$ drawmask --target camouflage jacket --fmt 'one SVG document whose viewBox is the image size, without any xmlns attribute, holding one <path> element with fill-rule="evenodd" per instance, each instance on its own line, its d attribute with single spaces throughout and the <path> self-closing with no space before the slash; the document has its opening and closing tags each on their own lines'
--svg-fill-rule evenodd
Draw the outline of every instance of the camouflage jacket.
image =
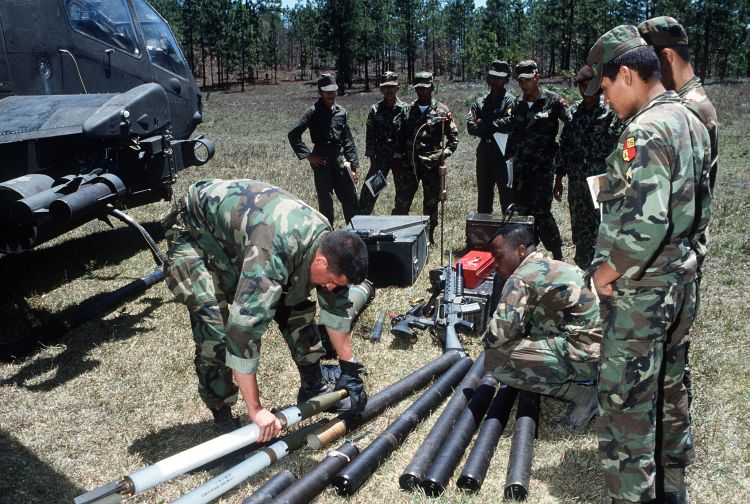
<svg viewBox="0 0 750 504">
<path fill-rule="evenodd" d="M 514 157 L 514 170 L 551 170 L 556 154 L 558 146 L 556 140 L 559 129 L 560 122 L 566 123 L 568 118 L 564 101 L 559 95 L 541 88 L 540 96 L 529 106 L 521 95 L 517 98 L 513 108 L 511 118 L 500 123 L 500 131 L 510 133 L 506 156 L 507 158 Z"/>
<path fill-rule="evenodd" d="M 214 260 L 214 266 L 230 272 L 237 282 L 225 327 L 227 334 L 227 365 L 240 372 L 248 374 L 255 372 L 260 354 L 260 339 L 275 315 L 276 307 L 284 294 L 283 302 L 287 306 L 295 306 L 308 299 L 313 286 L 310 281 L 310 267 L 318 247 L 319 240 L 330 228 L 326 218 L 297 198 L 278 188 L 258 181 L 209 179 L 196 183 L 189 188 L 186 200 L 185 220 L 191 234 L 208 232 L 227 254 L 230 264 L 219 264 Z M 326 324 L 338 330 L 348 331 L 350 324 L 346 310 L 349 304 L 347 288 L 333 294 L 318 288 L 318 297 L 321 307 L 321 321 L 328 317 Z M 340 321 L 338 327 L 332 320 Z"/>
<path fill-rule="evenodd" d="M 288 138 L 293 150 L 299 159 L 305 159 L 311 154 L 321 155 L 333 161 L 340 162 L 342 153 L 344 158 L 351 163 L 352 170 L 356 171 L 359 165 L 355 144 L 348 123 L 348 113 L 342 106 L 335 104 L 333 109 L 329 109 L 322 101 L 319 100 L 305 111 L 288 133 Z M 309 128 L 311 139 L 314 145 L 312 152 L 302 139 L 303 132 Z"/>
<path fill-rule="evenodd" d="M 446 157 L 455 152 L 458 144 L 458 130 L 448 108 L 444 105 L 433 99 L 423 114 L 415 101 L 411 103 L 407 111 L 407 115 L 401 130 L 400 141 L 401 149 L 405 157 L 405 163 L 411 165 L 418 160 L 418 156 L 428 157 L 439 152 L 442 147 L 443 132 L 446 138 L 445 145 Z"/>
<path fill-rule="evenodd" d="M 366 148 L 365 155 L 373 160 L 388 161 L 401 158 L 402 154 L 399 149 L 399 134 L 408 109 L 406 104 L 398 98 L 393 107 L 386 107 L 382 100 L 371 107 L 368 114 L 366 126 Z"/>
<path fill-rule="evenodd" d="M 582 181 L 589 176 L 601 174 L 606 171 L 606 159 L 613 150 L 622 130 L 623 125 L 614 112 L 604 102 L 602 97 L 599 102 L 590 110 L 585 107 L 582 100 L 571 105 L 568 110 L 568 121 L 561 134 L 559 148 L 555 161 L 556 174 Z"/>
<path fill-rule="evenodd" d="M 711 185 L 712 191 L 715 181 L 715 174 L 717 169 L 718 149 L 718 137 L 717 133 L 718 125 L 718 120 L 716 110 L 708 98 L 698 77 L 695 76 L 680 89 L 677 92 L 682 103 L 697 116 L 707 129 L 710 139 L 712 167 L 711 170 Z"/>
<path fill-rule="evenodd" d="M 467 118 L 467 132 L 471 135 L 476 136 L 482 139 L 491 139 L 493 134 L 499 131 L 496 120 L 505 117 L 510 117 L 515 101 L 515 96 L 508 94 L 504 88 L 502 95 L 495 99 L 492 98 L 491 94 L 476 99 L 472 105 Z M 478 118 L 482 120 L 477 122 Z"/>
<path fill-rule="evenodd" d="M 706 228 L 711 215 L 711 193 L 709 187 L 709 172 L 711 161 L 710 141 L 706 129 L 695 116 L 679 103 L 679 97 L 675 92 L 669 91 L 649 100 L 627 124 L 615 149 L 607 159 L 608 170 L 597 199 L 603 207 L 594 263 L 599 264 L 604 260 L 623 277 L 616 281 L 626 286 L 663 286 L 671 283 L 688 282 L 695 278 L 697 240 Z"/>
<path fill-rule="evenodd" d="M 525 338 L 540 339 L 561 337 L 566 339 L 567 359 L 594 362 L 598 360 L 602 335 L 598 299 L 585 283 L 581 269 L 563 262 L 546 258 L 538 251 L 529 254 L 508 279 L 503 288 L 499 303 L 491 321 L 484 341 L 487 348 L 499 347 L 511 341 Z"/>
</svg>

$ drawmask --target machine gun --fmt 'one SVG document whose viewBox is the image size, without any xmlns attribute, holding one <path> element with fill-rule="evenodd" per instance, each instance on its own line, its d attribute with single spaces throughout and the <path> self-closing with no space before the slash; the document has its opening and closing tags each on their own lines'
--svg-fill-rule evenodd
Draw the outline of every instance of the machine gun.
<svg viewBox="0 0 750 504">
<path fill-rule="evenodd" d="M 465 315 L 479 312 L 483 309 L 478 302 L 468 302 L 464 297 L 463 266 L 459 263 L 453 270 L 451 255 L 448 265 L 440 269 L 430 271 L 430 279 L 432 287 L 432 297 L 427 301 L 421 301 L 412 305 L 405 314 L 392 318 L 393 327 L 391 332 L 395 336 L 407 339 L 412 342 L 417 341 L 413 329 L 429 329 L 434 332 L 437 327 L 442 331 L 444 351 L 456 350 L 463 354 L 463 347 L 456 333 L 468 333 L 474 331 L 474 323 L 465 319 Z"/>
</svg>

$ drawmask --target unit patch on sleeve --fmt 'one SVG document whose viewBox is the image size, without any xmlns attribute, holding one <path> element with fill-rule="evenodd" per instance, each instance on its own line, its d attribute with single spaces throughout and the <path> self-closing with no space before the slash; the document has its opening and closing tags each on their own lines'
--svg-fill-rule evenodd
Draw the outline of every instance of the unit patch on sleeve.
<svg viewBox="0 0 750 504">
<path fill-rule="evenodd" d="M 636 152 L 635 141 L 634 137 L 630 137 L 626 139 L 623 145 L 623 150 L 622 154 L 624 162 L 628 162 L 634 159 Z"/>
</svg>

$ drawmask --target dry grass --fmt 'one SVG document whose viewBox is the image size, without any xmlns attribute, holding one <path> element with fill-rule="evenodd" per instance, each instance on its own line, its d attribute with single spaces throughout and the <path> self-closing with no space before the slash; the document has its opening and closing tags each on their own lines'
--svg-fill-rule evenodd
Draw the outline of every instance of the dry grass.
<svg viewBox="0 0 750 504">
<path fill-rule="evenodd" d="M 192 363 L 192 345 L 186 311 L 173 302 L 164 285 L 158 285 L 136 300 L 98 320 L 92 321 L 22 362 L 0 365 L 0 503 L 70 502 L 74 496 L 211 437 L 210 415 L 198 399 Z M 750 464 L 748 343 L 750 258 L 747 217 L 750 210 L 747 136 L 748 84 L 708 88 L 721 117 L 721 163 L 712 233 L 714 241 L 704 280 L 702 310 L 694 331 L 692 351 L 695 385 L 694 424 L 698 461 L 689 471 L 689 489 L 693 503 L 723 502 L 742 503 L 750 501 Z M 278 184 L 314 204 L 315 197 L 308 165 L 295 159 L 286 141 L 286 130 L 313 98 L 313 88 L 300 84 L 260 87 L 245 93 L 212 93 L 207 102 L 207 121 L 201 129 L 217 142 L 217 156 L 207 167 L 183 172 L 176 187 L 177 193 L 204 176 L 228 178 L 252 177 Z M 42 248 L 22 261 L 3 259 L 3 270 L 22 285 L 40 314 L 56 313 L 102 291 L 113 289 L 153 269 L 152 260 L 133 232 L 117 225 L 114 231 L 94 222 L 65 238 Z M 536 447 L 529 503 L 607 503 L 592 431 L 573 437 L 556 425 L 563 406 L 552 400 L 544 400 L 540 435 Z M 364 340 L 380 308 L 403 312 L 412 298 L 424 296 L 428 281 L 424 273 L 415 286 L 405 289 L 382 289 L 354 333 L 355 352 L 369 367 L 368 389 L 375 392 L 439 355 L 439 346 L 425 335 L 411 349 L 393 343 L 388 333 L 378 345 Z M 351 500 L 355 502 L 479 502 L 499 499 L 504 482 L 512 425 L 501 440 L 483 490 L 472 498 L 456 491 L 454 483 L 440 500 L 401 492 L 396 481 L 437 415 L 422 424 Z M 480 86 L 445 84 L 435 96 L 448 104 L 458 120 L 461 144 L 450 162 L 449 200 L 446 206 L 446 246 L 459 253 L 463 248 L 465 213 L 474 209 L 476 194 L 473 165 L 475 141 L 466 136 L 463 122 L 470 98 L 483 90 Z M 292 403 L 298 382 L 297 373 L 277 330 L 268 331 L 259 373 L 264 402 L 272 407 Z M 279 469 L 286 468 L 298 475 L 321 458 L 322 453 L 304 449 L 251 479 L 219 502 L 238 503 Z M 166 503 L 215 475 L 216 471 L 194 473 L 133 498 L 133 502 Z M 379 97 L 375 94 L 354 93 L 339 100 L 348 110 L 360 153 L 364 151 L 364 121 L 368 106 Z M 369 433 L 358 445 L 364 446 L 414 399 L 409 399 L 359 431 Z M 166 203 L 132 211 L 141 222 L 154 223 Z M 570 235 L 566 204 L 554 204 L 554 212 L 565 235 Z M 380 199 L 375 213 L 388 214 L 393 203 L 392 185 Z M 468 352 L 475 357 L 482 348 L 476 339 L 467 341 Z M 433 250 L 426 269 L 440 265 L 439 251 Z M 342 502 L 330 489 L 318 501 Z M 420 210 L 422 195 L 418 193 L 413 211 Z M 247 421 L 243 406 L 234 408 Z M 565 257 L 573 257 L 568 245 Z"/>
</svg>

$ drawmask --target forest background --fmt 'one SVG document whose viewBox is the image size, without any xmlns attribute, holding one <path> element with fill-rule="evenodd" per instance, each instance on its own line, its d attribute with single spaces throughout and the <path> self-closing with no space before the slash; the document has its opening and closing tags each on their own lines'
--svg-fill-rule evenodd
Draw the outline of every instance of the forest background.
<svg viewBox="0 0 750 504">
<path fill-rule="evenodd" d="M 312 79 L 321 71 L 335 68 L 341 95 L 356 82 L 363 82 L 366 91 L 377 82 L 377 76 L 386 70 L 395 70 L 410 81 L 416 71 L 429 70 L 448 79 L 464 81 L 479 78 L 490 61 L 499 58 L 515 62 L 530 58 L 538 63 L 543 76 L 560 75 L 570 78 L 584 62 L 590 48 L 600 35 L 619 24 L 634 24 L 657 15 L 671 15 L 681 22 L 688 34 L 696 72 L 702 79 L 750 77 L 750 0 L 488 0 L 480 7 L 471 0 L 299 0 L 294 6 L 280 0 L 150 0 L 170 24 L 199 83 L 205 87 L 225 87 L 238 83 L 243 90 L 246 83 Z"/>
</svg>

